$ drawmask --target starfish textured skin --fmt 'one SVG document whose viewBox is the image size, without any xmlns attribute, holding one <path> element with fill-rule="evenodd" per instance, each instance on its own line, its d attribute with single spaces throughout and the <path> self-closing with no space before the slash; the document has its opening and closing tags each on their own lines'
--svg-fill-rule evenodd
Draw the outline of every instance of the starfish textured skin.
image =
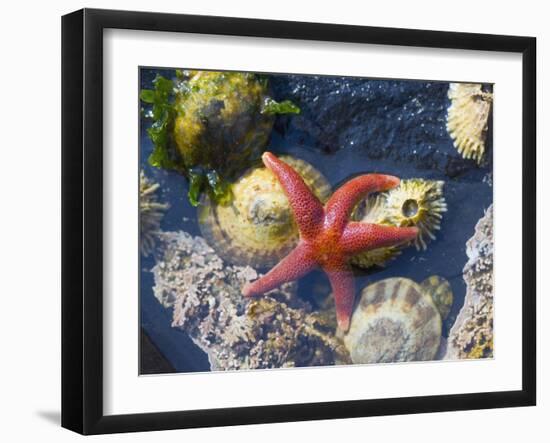
<svg viewBox="0 0 550 443">
<path fill-rule="evenodd" d="M 270 152 L 265 152 L 262 157 L 264 165 L 276 176 L 287 197 L 300 233 L 299 243 L 291 252 L 266 274 L 257 280 L 244 286 L 242 291 L 244 296 L 248 297 L 265 293 L 287 282 L 299 279 L 317 267 L 321 267 L 328 277 L 335 297 L 336 315 L 339 328 L 348 331 L 355 298 L 354 276 L 349 261 L 352 256 L 360 252 L 400 244 L 414 239 L 418 233 L 417 227 L 400 228 L 361 222 L 354 222 L 349 220 L 351 213 L 358 202 L 370 193 L 389 190 L 399 185 L 399 178 L 380 174 L 368 174 L 355 177 L 336 190 L 324 206 L 313 194 L 297 172 Z"/>
</svg>

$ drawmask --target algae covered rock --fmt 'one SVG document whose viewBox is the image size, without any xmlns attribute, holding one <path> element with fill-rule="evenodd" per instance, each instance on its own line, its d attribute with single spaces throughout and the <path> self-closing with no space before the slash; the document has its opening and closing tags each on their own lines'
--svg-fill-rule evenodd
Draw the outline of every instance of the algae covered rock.
<svg viewBox="0 0 550 443">
<path fill-rule="evenodd" d="M 267 82 L 260 79 L 257 75 L 244 73 L 201 71 L 184 71 L 185 80 L 175 100 L 174 141 L 186 168 L 202 167 L 228 172 L 243 162 L 259 156 L 268 139 L 274 120 L 274 115 L 262 112 L 262 107 L 267 95 Z"/>
<path fill-rule="evenodd" d="M 299 108 L 287 101 L 279 103 L 269 97 L 269 86 L 267 77 L 258 74 L 238 72 L 196 71 L 176 70 L 176 78 L 172 80 L 159 76 L 154 80 L 154 89 L 143 89 L 140 95 L 142 102 L 153 106 L 149 113 L 154 122 L 147 132 L 156 147 L 148 160 L 155 167 L 178 170 L 189 179 L 189 201 L 197 206 L 201 193 L 206 191 L 219 201 L 227 196 L 226 181 L 234 178 L 260 156 L 268 141 L 276 114 L 299 112 Z"/>
<path fill-rule="evenodd" d="M 492 204 L 476 225 L 474 236 L 466 243 L 466 251 L 469 258 L 463 270 L 463 277 L 467 286 L 467 290 L 464 304 L 450 332 L 447 345 L 446 359 L 488 358 L 493 357 L 493 207 Z"/>
<path fill-rule="evenodd" d="M 321 315 L 312 312 L 311 306 L 296 296 L 294 285 L 287 284 L 258 299 L 247 299 L 242 296 L 241 289 L 245 283 L 258 277 L 256 271 L 250 267 L 227 266 L 215 252 L 201 237 L 193 237 L 184 232 L 167 232 L 159 237 L 163 244 L 163 255 L 157 258 L 157 263 L 153 269 L 155 279 L 154 294 L 163 305 L 173 309 L 173 326 L 186 332 L 191 338 L 208 356 L 212 370 L 226 370 L 328 365 L 350 361 L 342 342 L 334 336 L 334 324 Z"/>
</svg>

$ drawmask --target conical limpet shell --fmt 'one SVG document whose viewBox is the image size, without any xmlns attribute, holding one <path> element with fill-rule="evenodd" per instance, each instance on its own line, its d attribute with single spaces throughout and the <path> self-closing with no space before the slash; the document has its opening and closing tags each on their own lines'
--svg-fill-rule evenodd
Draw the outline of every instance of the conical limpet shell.
<svg viewBox="0 0 550 443">
<path fill-rule="evenodd" d="M 231 186 L 232 200 L 228 205 L 214 204 L 207 198 L 199 209 L 199 224 L 202 234 L 210 245 L 217 251 L 220 256 L 230 263 L 243 266 L 248 265 L 256 268 L 269 267 L 274 265 L 295 247 L 299 239 L 299 235 L 288 200 L 276 177 L 264 166 L 250 169 Z M 299 172 L 307 184 L 321 201 L 326 201 L 331 193 L 330 185 L 320 172 L 303 160 L 288 156 L 280 157 Z"/>
<path fill-rule="evenodd" d="M 398 187 L 386 192 L 369 196 L 362 206 L 358 210 L 355 216 L 359 221 L 399 227 L 407 227 L 416 226 L 419 230 L 419 234 L 414 243 L 417 249 L 426 249 L 428 240 L 435 240 L 435 231 L 439 230 L 443 213 L 447 211 L 447 207 L 443 193 L 444 182 L 414 178 L 402 180 Z M 352 264 L 365 268 L 375 265 L 382 266 L 389 260 L 400 254 L 400 250 L 406 245 L 398 247 L 376 249 L 359 254 L 352 259 Z"/>
<path fill-rule="evenodd" d="M 435 356 L 440 344 L 442 328 L 442 320 L 436 305 L 430 296 L 423 291 L 422 287 L 410 279 L 402 278 L 390 278 L 367 286 L 361 293 L 360 299 L 351 319 L 350 329 L 343 339 L 353 362 L 357 364 L 432 360 Z"/>
<path fill-rule="evenodd" d="M 447 205 L 443 196 L 443 190 L 444 182 L 440 181 L 417 179 L 410 179 L 406 180 L 402 180 L 400 185 L 386 193 L 385 220 L 387 224 L 401 227 L 416 226 L 419 230 L 419 234 L 414 242 L 415 245 L 418 250 L 427 248 L 428 239 L 435 240 L 435 231 L 440 230 L 440 223 L 443 216 L 443 213 L 447 211 Z"/>
</svg>

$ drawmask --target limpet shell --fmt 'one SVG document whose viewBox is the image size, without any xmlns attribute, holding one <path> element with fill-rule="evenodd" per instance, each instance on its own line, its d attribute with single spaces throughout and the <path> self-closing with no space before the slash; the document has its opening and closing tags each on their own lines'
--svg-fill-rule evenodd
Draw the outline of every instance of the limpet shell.
<svg viewBox="0 0 550 443">
<path fill-rule="evenodd" d="M 198 167 L 215 170 L 224 177 L 231 177 L 234 172 L 244 170 L 243 166 L 249 167 L 251 159 L 258 157 L 265 147 L 274 122 L 274 116 L 261 113 L 261 107 L 268 94 L 268 87 L 258 76 L 246 73 L 207 71 L 183 71 L 188 78 L 180 84 L 175 102 L 176 116 L 173 129 L 173 139 L 186 169 Z"/>
<path fill-rule="evenodd" d="M 427 248 L 428 240 L 435 240 L 435 231 L 439 230 L 443 214 L 448 209 L 443 194 L 444 181 L 427 180 L 416 178 L 402 180 L 398 187 L 386 192 L 369 196 L 363 204 L 359 206 L 354 216 L 359 221 L 399 227 L 408 227 L 415 226 L 419 228 L 419 234 L 413 243 L 418 250 Z M 389 260 L 395 258 L 406 245 L 378 249 L 364 252 L 352 258 L 352 264 L 365 268 L 375 265 L 382 266 Z"/>
<path fill-rule="evenodd" d="M 256 167 L 248 170 L 231 186 L 232 198 L 227 205 L 215 204 L 207 197 L 199 209 L 199 224 L 202 235 L 221 257 L 230 263 L 242 266 L 249 265 L 255 268 L 264 268 L 273 266 L 296 246 L 299 239 L 298 229 L 285 193 L 273 173 L 264 167 Z M 316 196 L 324 203 L 331 194 L 330 184 L 323 175 L 306 161 L 289 156 L 284 156 L 280 158 L 294 168 L 301 176 Z"/>
<path fill-rule="evenodd" d="M 462 156 L 467 159 L 473 159 L 479 164 L 482 160 L 485 151 L 486 135 L 488 127 L 488 120 L 493 100 L 493 94 L 488 92 L 483 92 L 481 84 L 459 83 L 451 83 L 449 87 L 448 96 L 451 102 L 447 115 L 447 129 L 454 142 L 454 145 Z"/>
<path fill-rule="evenodd" d="M 442 320 L 436 305 L 429 294 L 425 293 L 420 285 L 407 278 L 396 277 L 383 280 L 368 286 L 362 291 L 359 302 L 352 316 L 349 330 L 343 339 L 353 362 L 359 364 L 433 360 L 441 342 Z"/>
<path fill-rule="evenodd" d="M 420 285 L 425 294 L 430 295 L 436 306 L 441 316 L 442 320 L 446 319 L 451 309 L 453 301 L 453 292 L 450 283 L 445 278 L 435 275 L 434 275 L 421 282 Z"/>
<path fill-rule="evenodd" d="M 444 181 L 439 181 L 419 179 L 402 180 L 399 186 L 386 193 L 385 216 L 385 223 L 394 226 L 405 227 L 416 226 L 419 230 L 419 234 L 413 242 L 418 250 L 427 248 L 428 239 L 435 240 L 435 231 L 439 230 L 443 213 L 447 211 L 447 205 L 443 196 Z"/>
</svg>

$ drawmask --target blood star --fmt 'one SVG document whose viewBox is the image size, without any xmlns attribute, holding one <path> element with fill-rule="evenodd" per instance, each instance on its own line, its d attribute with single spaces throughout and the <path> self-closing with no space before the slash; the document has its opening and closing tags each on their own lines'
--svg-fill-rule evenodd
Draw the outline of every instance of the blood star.
<svg viewBox="0 0 550 443">
<path fill-rule="evenodd" d="M 355 286 L 353 272 L 348 262 L 351 257 L 359 252 L 396 245 L 414 239 L 419 232 L 416 227 L 399 228 L 349 220 L 352 211 L 360 199 L 373 192 L 384 191 L 398 186 L 400 178 L 379 174 L 365 174 L 352 179 L 336 190 L 324 206 L 314 195 L 297 172 L 270 152 L 265 152 L 262 157 L 263 163 L 278 179 L 289 201 L 300 235 L 299 243 L 294 249 L 264 276 L 253 282 L 246 284 L 242 291 L 244 296 L 248 297 L 265 293 L 287 282 L 301 278 L 319 265 L 327 275 L 334 294 L 338 327 L 344 331 L 348 330 L 355 297 Z"/>
</svg>

